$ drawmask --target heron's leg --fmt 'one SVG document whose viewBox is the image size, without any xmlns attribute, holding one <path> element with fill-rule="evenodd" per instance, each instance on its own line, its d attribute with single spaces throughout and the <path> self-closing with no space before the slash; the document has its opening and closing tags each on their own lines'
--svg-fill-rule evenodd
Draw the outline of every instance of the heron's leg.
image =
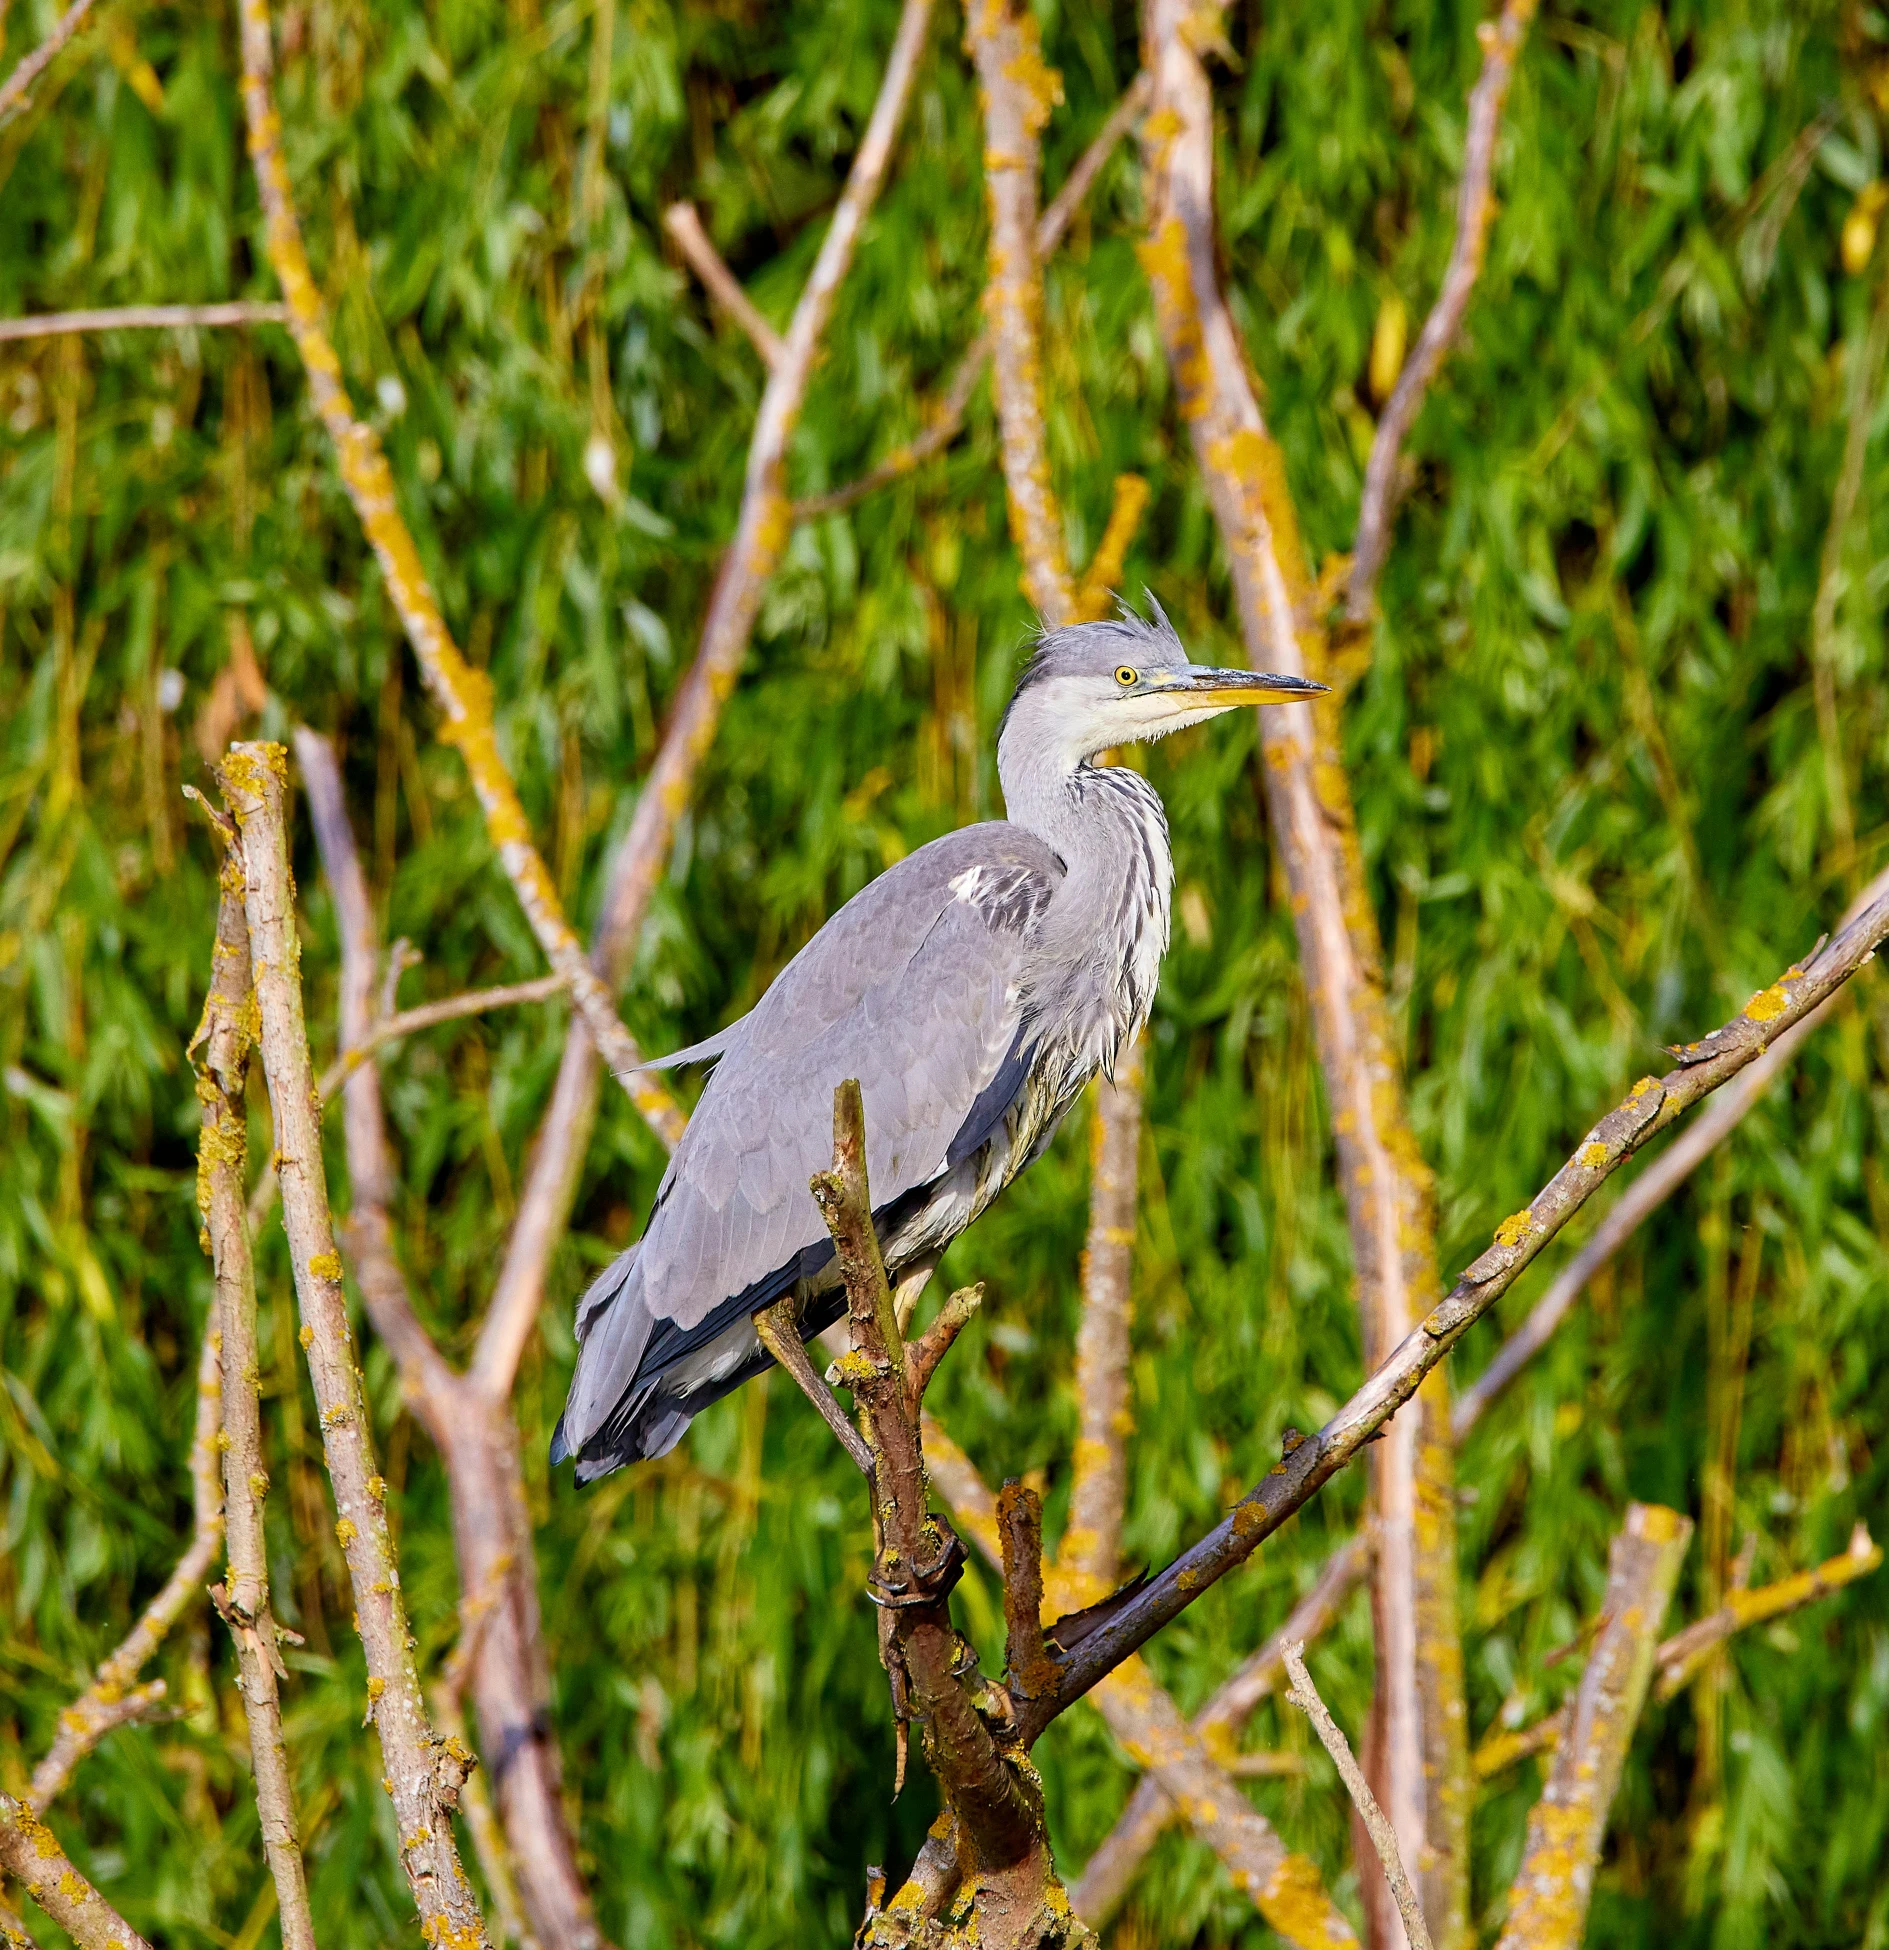
<svg viewBox="0 0 1889 1950">
<path fill-rule="evenodd" d="M 791 1297 L 775 1303 L 755 1316 L 755 1327 L 763 1345 L 806 1395 L 871 1485 L 877 1484 L 872 1452 L 831 1391 L 816 1372 L 800 1338 L 797 1310 Z"/>
<path fill-rule="evenodd" d="M 934 1256 L 909 1266 L 895 1289 L 893 1296 L 896 1320 L 901 1335 L 907 1335 L 917 1305 L 932 1277 L 938 1260 Z"/>
</svg>

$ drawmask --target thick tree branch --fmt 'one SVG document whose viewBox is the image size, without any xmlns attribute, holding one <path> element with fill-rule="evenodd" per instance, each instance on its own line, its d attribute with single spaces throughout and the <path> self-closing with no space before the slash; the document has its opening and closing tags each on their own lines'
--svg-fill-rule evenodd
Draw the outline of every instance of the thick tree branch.
<svg viewBox="0 0 1889 1950">
<path fill-rule="evenodd" d="M 171 329 L 227 327 L 288 322 L 288 308 L 279 302 L 237 302 L 197 305 L 153 305 L 69 311 L 0 320 L 0 342 L 129 329 Z"/>
<path fill-rule="evenodd" d="M 1041 368 L 1043 282 L 1036 242 L 1041 132 L 1062 92 L 1060 76 L 1044 65 L 1035 15 L 1014 0 L 970 0 L 966 14 L 966 44 L 977 65 L 985 122 L 984 166 L 990 215 L 989 279 L 985 294 L 1011 531 L 1023 561 L 1023 588 L 1040 616 L 1052 627 L 1076 620 L 1076 593 L 1068 565 L 1061 516 L 1049 475 Z"/>
<path fill-rule="evenodd" d="M 1653 1671 L 1656 1636 L 1693 1529 L 1690 1520 L 1662 1506 L 1633 1504 L 1612 1549 L 1601 1625 L 1573 1705 L 1570 1724 L 1541 1799 L 1530 1816 L 1523 1862 L 1512 1889 L 1510 1911 L 1498 1950 L 1577 1950 L 1582 1940 L 1593 1878 L 1610 1808 Z"/>
<path fill-rule="evenodd" d="M 712 298 L 744 332 L 770 371 L 780 369 L 787 357 L 786 345 L 748 296 L 708 236 L 692 203 L 676 202 L 663 213 L 663 224 Z"/>
<path fill-rule="evenodd" d="M 15 1874 L 42 1910 L 66 1931 L 82 1950 L 152 1950 L 150 1946 L 72 1864 L 51 1832 L 28 1807 L 0 1792 L 0 1868 Z"/>
<path fill-rule="evenodd" d="M 368 1713 L 379 1733 L 405 1870 L 429 1940 L 444 1950 L 469 1950 L 487 1943 L 485 1929 L 459 1861 L 449 1818 L 471 1757 L 463 1747 L 437 1740 L 425 1718 L 385 1500 L 386 1486 L 375 1465 L 360 1372 L 349 1325 L 323 1167 L 299 973 L 300 950 L 290 889 L 286 820 L 286 754 L 279 745 L 237 744 L 221 768 L 221 783 L 242 835 L 246 910 L 260 1023 L 260 1046 L 273 1119 L 284 1220 L 324 1448 L 368 1671 Z M 245 23 L 251 26 L 257 0 L 247 0 Z"/>
<path fill-rule="evenodd" d="M 1344 763 L 1336 694 L 1309 710 L 1261 714 L 1267 814 L 1286 872 L 1345 1194 L 1367 1363 L 1376 1367 L 1433 1301 L 1437 1283 L 1429 1175 L 1409 1125 L 1398 1050 L 1384 993 L 1379 943 Z M 1270 437 L 1216 269 L 1212 105 L 1194 0 L 1148 0 L 1145 63 L 1154 78 L 1153 108 L 1143 130 L 1150 231 L 1142 249 L 1178 400 L 1229 556 L 1245 649 L 1254 667 L 1315 676 L 1325 654 L 1316 634 L 1300 635 L 1314 598 L 1278 448 Z M 1456 1608 L 1457 1563 L 1445 1383 L 1437 1379 L 1418 1416 L 1393 1426 L 1371 1457 L 1379 1536 L 1373 1601 L 1384 1717 L 1385 1800 L 1405 1859 L 1418 1866 L 1434 1931 L 1449 1950 L 1466 1938 L 1469 1785 Z"/>
<path fill-rule="evenodd" d="M 352 1074 L 386 1044 L 440 1024 L 508 1007 L 551 999 L 565 992 L 564 977 L 555 974 L 533 980 L 469 991 L 376 1019 L 359 1042 L 346 1046 L 322 1075 L 317 1088 L 324 1104 L 330 1102 Z M 298 734 L 298 759 L 302 753 Z"/>
<path fill-rule="evenodd" d="M 398 1365 L 404 1397 L 435 1443 L 445 1469 L 466 1621 L 451 1675 L 455 1691 L 469 1687 L 505 1838 L 488 1881 L 502 1889 L 513 1873 L 534 1936 L 548 1944 L 592 1946 L 600 1941 L 565 1810 L 560 1756 L 550 1728 L 549 1672 L 540 1629 L 535 1557 L 513 1422 L 505 1401 L 490 1399 L 450 1366 L 420 1321 L 395 1249 L 392 1217 L 396 1175 L 376 1070 L 369 1064 L 354 1070 L 344 1089 L 344 1128 L 353 1202 L 343 1236 L 371 1321 Z M 339 769 L 329 741 L 303 728 L 295 742 L 321 859 L 334 900 L 341 949 L 340 1034 L 344 1044 L 365 1048 L 375 1040 L 374 995 L 379 957 L 373 908 L 349 823 Z M 468 1822 L 482 1857 L 496 1846 L 469 1807 Z"/>
<path fill-rule="evenodd" d="M 86 21 L 92 6 L 92 0 L 74 0 L 45 40 L 21 60 L 0 87 L 0 124 L 9 119 L 25 105 L 33 85 Z"/>
<path fill-rule="evenodd" d="M 1314 1438 L 1301 1442 L 1213 1531 L 1131 1595 L 1066 1657 L 1056 1699 L 1026 1709 L 1026 1730 L 1033 1735 L 1257 1548 L 1362 1448 L 1417 1391 L 1422 1382 L 1624 1160 L 1753 1061 L 1853 975 L 1889 933 L 1889 892 L 1844 930 L 1751 999 L 1739 1016 L 1679 1052 L 1680 1065 L 1662 1078 L 1645 1077 L 1591 1131 L 1530 1205 L 1502 1222 L 1491 1245 Z"/>
<path fill-rule="evenodd" d="M 193 1050 L 202 1049 L 197 1091 L 202 1106 L 197 1193 L 213 1263 L 223 1354 L 223 1449 L 229 1577 L 213 1594 L 237 1650 L 261 1834 L 275 1890 L 284 1950 L 316 1950 L 277 1683 L 284 1675 L 269 1594 L 264 1508 L 268 1484 L 261 1439 L 255 1287 L 245 1206 L 247 1151 L 246 1095 L 252 1039 L 253 992 L 241 850 L 231 834 L 226 850 L 211 978 Z"/>
<path fill-rule="evenodd" d="M 91 1685 L 61 1713 L 54 1742 L 34 1770 L 25 1804 L 36 1813 L 44 1811 L 64 1789 L 76 1767 L 109 1732 L 159 1708 L 168 1692 L 162 1679 L 138 1687 L 136 1678 L 188 1606 L 202 1594 L 223 1535 L 223 1499 L 217 1452 L 222 1390 L 221 1339 L 214 1310 L 206 1320 L 196 1379 L 196 1410 L 190 1460 L 193 1494 L 193 1529 L 190 1543 L 170 1575 L 119 1647 L 100 1665 Z"/>
<path fill-rule="evenodd" d="M 1463 169 L 1457 200 L 1456 231 L 1441 287 L 1380 418 L 1369 455 L 1347 590 L 1347 617 L 1354 625 L 1368 621 L 1390 543 L 1399 491 L 1401 449 L 1438 369 L 1456 340 L 1482 268 L 1497 203 L 1492 178 L 1501 120 L 1516 62 L 1537 6 L 1537 0 L 1506 0 L 1499 18 L 1478 27 L 1484 53 L 1482 70 L 1469 98 Z"/>
<path fill-rule="evenodd" d="M 490 679 L 467 663 L 451 637 L 408 527 L 400 514 L 392 475 L 373 427 L 355 419 L 305 251 L 281 143 L 281 126 L 272 95 L 273 60 L 267 0 L 242 0 L 241 13 L 243 92 L 251 159 L 263 210 L 268 253 L 288 307 L 290 328 L 307 374 L 312 402 L 335 447 L 338 466 L 429 688 L 445 717 L 441 738 L 459 749 L 477 794 L 495 850 L 546 957 L 567 985 L 588 1030 L 638 1110 L 672 1146 L 684 1123 L 679 1105 L 654 1076 L 637 1070 L 641 1055 L 566 917 L 499 748 Z"/>
<path fill-rule="evenodd" d="M 751 442 L 737 527 L 717 575 L 694 662 L 677 694 L 657 756 L 611 863 L 590 965 L 606 983 L 620 982 L 670 852 L 674 834 L 739 673 L 762 597 L 792 530 L 784 483 L 787 449 L 842 281 L 889 166 L 893 143 L 927 39 L 930 0 L 906 0 L 874 109 L 789 329 L 784 362 L 770 373 Z M 550 1105 L 544 1118 L 494 1295 L 470 1372 L 476 1385 L 494 1399 L 506 1398 L 542 1298 L 546 1266 L 568 1217 L 596 1104 L 596 1054 L 588 1036 L 569 1036 Z M 671 1145 L 680 1129 L 679 1115 L 667 1134 Z"/>
<path fill-rule="evenodd" d="M 973 339 L 956 366 L 937 405 L 928 414 L 924 430 L 857 479 L 838 488 L 793 503 L 790 513 L 796 523 L 841 511 L 914 470 L 948 446 L 959 432 L 991 351 L 992 335 L 987 324 Z M 1149 76 L 1139 73 L 1077 162 L 1056 198 L 1044 211 L 1035 233 L 1039 262 L 1053 254 L 1105 162 L 1145 109 L 1150 89 Z"/>
</svg>

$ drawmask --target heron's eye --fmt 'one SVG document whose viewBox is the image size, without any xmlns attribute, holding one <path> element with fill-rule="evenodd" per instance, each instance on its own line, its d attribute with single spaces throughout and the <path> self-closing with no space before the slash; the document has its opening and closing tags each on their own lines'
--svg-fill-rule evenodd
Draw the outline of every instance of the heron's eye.
<svg viewBox="0 0 1889 1950">
<path fill-rule="evenodd" d="M 1138 672 L 1130 666 L 1120 666 L 1115 672 L 1115 678 L 1118 684 L 1125 688 L 1133 686 L 1138 680 Z"/>
</svg>

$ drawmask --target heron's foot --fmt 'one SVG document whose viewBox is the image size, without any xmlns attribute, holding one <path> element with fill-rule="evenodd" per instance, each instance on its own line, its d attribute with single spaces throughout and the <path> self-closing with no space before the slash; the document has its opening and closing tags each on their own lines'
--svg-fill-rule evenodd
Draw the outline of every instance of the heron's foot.
<svg viewBox="0 0 1889 1950">
<path fill-rule="evenodd" d="M 881 1550 L 868 1581 L 868 1597 L 883 1610 L 894 1611 L 943 1604 L 962 1576 L 965 1559 L 965 1548 L 945 1515 L 933 1513 L 925 1520 L 924 1537 L 929 1549 L 924 1557 L 916 1559 L 890 1547 Z"/>
</svg>

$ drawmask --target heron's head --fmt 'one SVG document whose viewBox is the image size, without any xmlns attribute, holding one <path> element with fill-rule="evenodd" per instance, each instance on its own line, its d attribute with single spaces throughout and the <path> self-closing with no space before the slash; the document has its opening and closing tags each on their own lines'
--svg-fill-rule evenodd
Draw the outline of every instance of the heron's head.
<svg viewBox="0 0 1889 1950">
<path fill-rule="evenodd" d="M 1152 621 L 1145 621 L 1124 606 L 1116 618 L 1043 631 L 1018 681 L 999 733 L 1000 754 L 1012 739 L 1026 740 L 1033 757 L 1072 767 L 1108 748 L 1158 739 L 1231 710 L 1270 703 L 1305 701 L 1328 688 L 1306 678 L 1195 664 L 1151 593 Z"/>
</svg>

